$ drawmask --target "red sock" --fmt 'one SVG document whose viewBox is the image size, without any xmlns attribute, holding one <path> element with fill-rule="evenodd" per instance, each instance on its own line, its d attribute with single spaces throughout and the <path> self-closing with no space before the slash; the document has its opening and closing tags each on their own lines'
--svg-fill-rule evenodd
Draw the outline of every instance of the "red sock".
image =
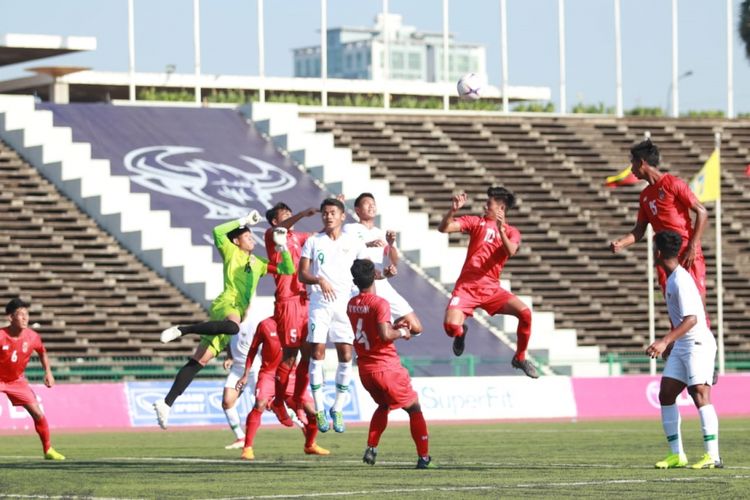
<svg viewBox="0 0 750 500">
<path fill-rule="evenodd" d="M 463 335 L 463 326 L 461 325 L 449 323 L 444 323 L 444 328 L 447 335 L 451 337 L 459 337 Z"/>
<path fill-rule="evenodd" d="M 248 415 L 246 421 L 246 426 L 245 447 L 252 447 L 253 445 L 254 438 L 261 423 L 262 411 L 255 408 L 253 408 Z"/>
<path fill-rule="evenodd" d="M 307 390 L 308 390 L 310 382 L 309 373 L 309 360 L 302 359 L 297 366 L 295 374 L 294 400 L 297 404 L 301 405 Z"/>
<path fill-rule="evenodd" d="M 284 401 L 289 378 L 291 367 L 283 362 L 278 365 L 275 375 L 275 393 L 274 404 L 282 403 Z"/>
<path fill-rule="evenodd" d="M 369 447 L 376 447 L 378 444 L 381 436 L 388 424 L 389 407 L 378 407 L 373 414 L 370 424 L 367 445 Z"/>
<path fill-rule="evenodd" d="M 34 421 L 35 430 L 39 436 L 42 443 L 44 454 L 48 451 L 51 446 L 50 441 L 50 435 L 48 423 L 46 417 L 42 416 L 39 420 Z"/>
<path fill-rule="evenodd" d="M 418 455 L 421 457 L 425 457 L 429 455 L 429 446 L 427 426 L 422 411 L 417 412 L 413 412 L 409 414 L 410 420 L 410 426 L 411 434 L 416 446 Z"/>
<path fill-rule="evenodd" d="M 315 442 L 318 431 L 317 423 L 314 414 L 308 414 L 308 423 L 303 430 L 305 437 L 305 448 L 312 446 Z"/>
<path fill-rule="evenodd" d="M 527 347 L 530 339 L 531 331 L 531 321 L 532 315 L 530 309 L 527 308 L 520 312 L 518 316 L 517 339 L 517 343 L 516 356 L 519 361 L 524 361 L 525 359 Z"/>
</svg>

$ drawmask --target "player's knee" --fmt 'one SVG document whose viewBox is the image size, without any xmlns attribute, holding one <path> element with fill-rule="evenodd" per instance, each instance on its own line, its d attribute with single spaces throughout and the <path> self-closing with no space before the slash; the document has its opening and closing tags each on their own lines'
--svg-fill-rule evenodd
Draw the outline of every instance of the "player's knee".
<svg viewBox="0 0 750 500">
<path fill-rule="evenodd" d="M 222 403 L 222 409 L 226 411 L 234 407 L 235 403 L 235 401 L 231 401 L 223 400 Z"/>
<path fill-rule="evenodd" d="M 531 326 L 532 315 L 531 311 L 529 308 L 525 308 L 518 313 L 518 316 L 519 324 L 527 325 Z"/>
<path fill-rule="evenodd" d="M 451 323 L 445 322 L 444 325 L 444 329 L 447 335 L 451 337 L 455 337 L 463 335 L 463 330 L 462 325 L 458 324 Z"/>
<path fill-rule="evenodd" d="M 418 399 L 417 398 L 412 404 L 405 408 L 404 408 L 406 412 L 410 414 L 414 413 L 418 413 L 421 412 L 421 406 Z"/>
</svg>

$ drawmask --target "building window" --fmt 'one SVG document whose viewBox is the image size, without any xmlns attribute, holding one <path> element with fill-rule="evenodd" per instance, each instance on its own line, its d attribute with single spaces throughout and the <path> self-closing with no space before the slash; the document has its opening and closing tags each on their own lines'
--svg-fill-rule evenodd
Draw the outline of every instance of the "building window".
<svg viewBox="0 0 750 500">
<path fill-rule="evenodd" d="M 421 71 L 422 67 L 422 59 L 420 53 L 408 53 L 408 69 L 417 71 Z"/>
<path fill-rule="evenodd" d="M 404 54 L 401 52 L 391 52 L 391 68 L 395 70 L 400 70 L 404 68 Z"/>
</svg>

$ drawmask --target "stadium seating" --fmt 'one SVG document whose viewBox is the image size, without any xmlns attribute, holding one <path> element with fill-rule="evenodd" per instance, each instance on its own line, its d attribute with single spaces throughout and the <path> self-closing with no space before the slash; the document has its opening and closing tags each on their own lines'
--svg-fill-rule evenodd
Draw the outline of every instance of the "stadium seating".
<svg viewBox="0 0 750 500">
<path fill-rule="evenodd" d="M 188 299 L 130 254 L 46 180 L 4 143 L 0 143 L 0 234 L 0 297 L 20 296 L 32 303 L 31 322 L 38 322 L 47 348 L 55 358 L 55 365 L 64 371 L 93 357 L 112 368 L 132 357 L 142 358 L 151 355 L 183 357 L 191 352 L 195 344 L 194 339 L 186 339 L 164 346 L 158 342 L 159 332 L 171 324 L 204 320 L 205 314 L 200 305 Z"/>
</svg>

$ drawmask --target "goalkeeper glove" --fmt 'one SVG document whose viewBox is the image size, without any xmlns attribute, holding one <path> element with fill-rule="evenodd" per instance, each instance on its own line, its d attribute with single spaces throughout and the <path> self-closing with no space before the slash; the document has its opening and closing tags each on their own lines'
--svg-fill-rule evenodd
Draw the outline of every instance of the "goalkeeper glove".
<svg viewBox="0 0 750 500">
<path fill-rule="evenodd" d="M 242 226 L 250 226 L 258 224 L 262 220 L 260 215 L 257 210 L 252 210 L 245 216 L 238 219 L 238 223 Z"/>
<path fill-rule="evenodd" d="M 287 236 L 288 230 L 283 227 L 275 227 L 273 230 L 273 241 L 276 246 L 276 251 L 282 252 L 287 250 Z"/>
</svg>

